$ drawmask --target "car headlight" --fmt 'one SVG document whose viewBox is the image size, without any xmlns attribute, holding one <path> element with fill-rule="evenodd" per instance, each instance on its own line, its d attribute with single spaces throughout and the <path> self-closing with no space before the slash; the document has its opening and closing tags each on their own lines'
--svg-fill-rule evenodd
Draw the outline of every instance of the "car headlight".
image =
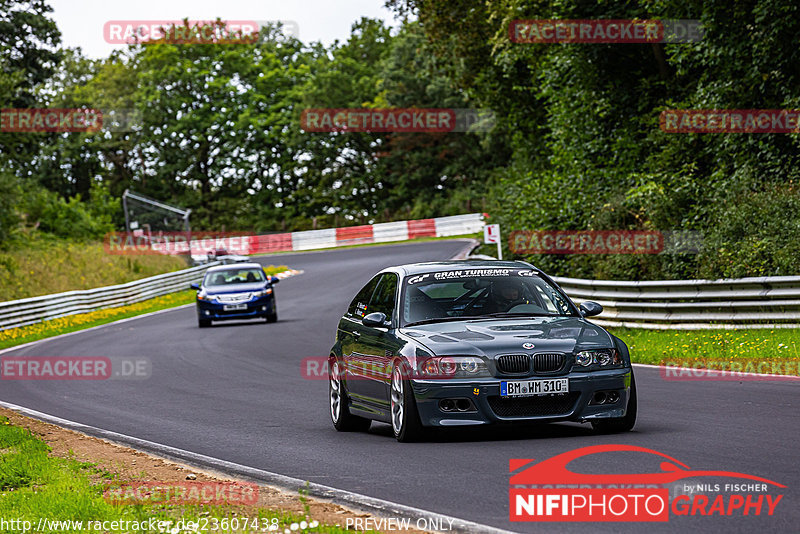
<svg viewBox="0 0 800 534">
<path fill-rule="evenodd" d="M 266 288 L 266 289 L 259 291 L 253 293 L 252 295 L 254 298 L 258 298 L 272 294 L 273 290 L 270 288 Z"/>
<path fill-rule="evenodd" d="M 206 294 L 205 290 L 201 290 L 197 295 L 197 300 L 212 301 L 213 297 Z"/>
<path fill-rule="evenodd" d="M 421 378 L 468 378 L 487 377 L 491 376 L 485 363 L 481 358 L 473 357 L 447 356 L 449 357 L 434 357 L 424 361 L 421 367 Z"/>
<path fill-rule="evenodd" d="M 575 363 L 583 367 L 592 367 L 602 369 L 622 366 L 624 362 L 619 352 L 615 349 L 604 349 L 590 350 L 578 352 L 575 356 Z"/>
</svg>

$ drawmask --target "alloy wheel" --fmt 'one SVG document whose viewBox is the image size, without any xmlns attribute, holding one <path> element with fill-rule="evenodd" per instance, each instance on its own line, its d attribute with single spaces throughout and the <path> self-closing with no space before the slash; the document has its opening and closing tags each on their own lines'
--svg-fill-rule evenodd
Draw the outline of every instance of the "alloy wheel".
<svg viewBox="0 0 800 534">
<path fill-rule="evenodd" d="M 341 383 L 339 367 L 339 363 L 335 360 L 331 366 L 329 382 L 330 386 L 330 407 L 332 420 L 338 423 L 341 413 Z"/>
<path fill-rule="evenodd" d="M 403 379 L 400 367 L 395 367 L 392 375 L 391 388 L 391 417 L 393 429 L 395 434 L 399 434 L 402 429 L 404 421 L 404 402 Z"/>
</svg>

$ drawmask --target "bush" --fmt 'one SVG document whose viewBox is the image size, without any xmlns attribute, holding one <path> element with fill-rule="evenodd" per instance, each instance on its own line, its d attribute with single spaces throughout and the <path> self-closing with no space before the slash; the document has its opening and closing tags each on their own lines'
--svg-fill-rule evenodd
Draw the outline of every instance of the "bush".
<svg viewBox="0 0 800 534">
<path fill-rule="evenodd" d="M 0 246 L 2 246 L 10 237 L 18 226 L 19 222 L 19 216 L 16 210 L 19 200 L 19 188 L 15 178 L 12 174 L 0 171 Z"/>
<path fill-rule="evenodd" d="M 82 240 L 98 239 L 114 229 L 112 218 L 115 208 L 115 201 L 111 199 L 102 187 L 96 186 L 93 190 L 93 194 L 90 202 L 82 202 L 80 194 L 67 200 L 55 193 L 42 188 L 32 188 L 27 192 L 23 206 L 24 219 L 27 225 L 39 230 L 61 237 Z"/>
<path fill-rule="evenodd" d="M 718 277 L 731 278 L 754 276 L 792 275 L 800 272 L 800 188 L 795 183 L 787 186 L 777 187 L 764 191 L 741 194 L 732 202 L 724 204 L 711 222 L 701 258 L 700 273 L 702 277 L 714 278 Z"/>
</svg>

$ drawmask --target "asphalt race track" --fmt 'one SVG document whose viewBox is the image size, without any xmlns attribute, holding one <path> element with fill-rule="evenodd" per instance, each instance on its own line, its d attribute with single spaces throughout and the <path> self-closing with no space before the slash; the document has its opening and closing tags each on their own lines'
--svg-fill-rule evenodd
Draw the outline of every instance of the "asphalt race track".
<svg viewBox="0 0 800 534">
<path fill-rule="evenodd" d="M 152 362 L 152 377 L 138 381 L 0 381 L 0 400 L 88 425 L 250 466 L 514 531 L 655 532 L 698 530 L 705 532 L 796 532 L 800 521 L 800 382 L 711 382 L 665 381 L 655 368 L 639 367 L 635 369 L 639 391 L 639 419 L 634 432 L 613 436 L 594 436 L 589 425 L 563 424 L 529 428 L 478 429 L 437 437 L 427 443 L 397 444 L 388 425 L 374 424 L 368 434 L 336 433 L 328 417 L 327 381 L 304 379 L 300 371 L 302 358 L 326 356 L 333 342 L 337 321 L 354 294 L 374 273 L 386 266 L 417 261 L 448 259 L 465 247 L 464 241 L 437 241 L 424 243 L 369 247 L 263 257 L 262 264 L 285 264 L 306 271 L 277 285 L 280 322 L 224 323 L 202 330 L 197 327 L 194 308 L 183 308 L 30 346 L 3 355 L 146 357 Z M 734 471 L 769 478 L 787 486 L 773 517 L 671 517 L 669 523 L 650 524 L 634 523 L 509 523 L 508 471 L 510 458 L 545 459 L 579 447 L 612 443 L 638 445 L 666 453 L 694 469 Z M 574 469 L 596 473 L 644 473 L 658 471 L 659 462 L 647 454 L 608 453 L 603 459 L 583 459 Z"/>
</svg>

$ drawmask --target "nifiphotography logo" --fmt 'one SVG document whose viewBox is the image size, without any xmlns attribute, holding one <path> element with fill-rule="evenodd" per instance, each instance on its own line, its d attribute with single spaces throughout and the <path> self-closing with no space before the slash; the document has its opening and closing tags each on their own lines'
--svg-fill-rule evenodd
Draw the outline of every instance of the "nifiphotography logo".
<svg viewBox="0 0 800 534">
<path fill-rule="evenodd" d="M 694 470 L 678 460 L 658 451 L 631 445 L 610 444 L 579 448 L 539 462 L 529 459 L 513 459 L 508 463 L 511 474 L 509 494 L 510 500 L 510 521 L 578 522 L 595 521 L 618 522 L 667 522 L 673 516 L 772 516 L 784 495 L 779 491 L 784 485 L 762 477 L 732 471 Z M 625 474 L 585 474 L 572 471 L 566 466 L 574 461 L 583 462 L 593 454 L 610 453 L 645 453 L 660 461 L 660 472 Z M 701 478 L 704 483 L 695 483 L 696 478 Z"/>
</svg>

